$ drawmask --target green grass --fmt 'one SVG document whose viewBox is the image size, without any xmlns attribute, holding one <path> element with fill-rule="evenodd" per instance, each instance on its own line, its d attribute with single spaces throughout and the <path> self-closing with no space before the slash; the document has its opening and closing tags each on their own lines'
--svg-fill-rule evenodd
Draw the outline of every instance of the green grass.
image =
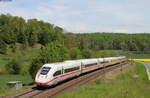
<svg viewBox="0 0 150 98">
<path fill-rule="evenodd" d="M 124 54 L 128 57 L 126 58 L 139 59 L 143 59 L 150 58 L 150 54 L 149 53 L 145 54 L 147 53 L 138 53 L 140 54 L 136 53 L 131 53 L 133 54 Z"/>
<path fill-rule="evenodd" d="M 7 63 L 9 59 L 9 58 L 5 56 L 0 54 L 0 68 L 4 68 L 5 64 L 7 64 Z"/>
<path fill-rule="evenodd" d="M 6 83 L 10 81 L 20 81 L 24 82 L 22 83 L 25 84 L 25 85 L 30 83 L 33 82 L 33 81 L 29 75 L 23 75 L 25 76 L 19 75 L 11 75 L 7 74 L 9 75 L 0 75 L 0 96 L 2 96 L 7 95 L 11 93 L 18 92 L 14 89 L 12 89 L 8 88 L 7 84 Z"/>
<path fill-rule="evenodd" d="M 26 84 L 31 83 L 33 81 L 29 75 L 17 75 L 3 74 L 5 75 L 0 75 L 0 87 L 3 87 L 1 86 L 6 87 L 7 85 L 5 84 L 9 81 L 21 81 Z"/>
<path fill-rule="evenodd" d="M 145 59 L 143 58 L 147 59 L 145 58 L 150 58 L 150 52 L 144 53 L 145 52 L 131 51 L 115 50 L 101 50 L 99 51 L 97 53 L 97 50 L 94 54 L 94 56 L 99 57 L 103 57 L 107 56 L 105 57 L 110 56 L 116 56 L 117 55 L 118 56 L 123 55 L 130 59 L 130 58 L 137 59 Z"/>
<path fill-rule="evenodd" d="M 57 98 L 150 98 L 150 92 L 149 94 L 150 88 L 150 81 L 148 80 L 145 68 L 142 64 L 136 63 L 134 66 L 127 70 L 117 75 L 114 75 L 111 79 L 101 80 L 99 79 L 88 85 L 79 87 L 80 88 L 75 88 L 74 90 L 67 92 L 61 95 L 57 96 Z M 135 78 L 132 76 L 136 74 L 139 77 Z"/>
</svg>

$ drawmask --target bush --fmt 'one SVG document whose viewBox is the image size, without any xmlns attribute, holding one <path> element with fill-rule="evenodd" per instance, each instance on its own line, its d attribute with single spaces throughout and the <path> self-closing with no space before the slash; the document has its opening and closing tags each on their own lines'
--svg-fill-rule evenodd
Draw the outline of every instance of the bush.
<svg viewBox="0 0 150 98">
<path fill-rule="evenodd" d="M 82 51 L 82 56 L 85 58 L 91 58 L 92 56 L 92 51 L 88 49 L 86 49 Z"/>
<path fill-rule="evenodd" d="M 21 70 L 21 67 L 20 62 L 15 59 L 12 60 L 5 65 L 5 69 L 9 72 L 7 73 L 14 74 L 19 74 Z"/>
<path fill-rule="evenodd" d="M 4 41 L 0 39 L 0 54 L 6 54 L 7 52 L 7 45 Z"/>
<path fill-rule="evenodd" d="M 12 52 L 16 52 L 17 47 L 16 47 L 15 43 L 13 44 L 11 44 L 10 47 L 12 50 Z"/>
</svg>

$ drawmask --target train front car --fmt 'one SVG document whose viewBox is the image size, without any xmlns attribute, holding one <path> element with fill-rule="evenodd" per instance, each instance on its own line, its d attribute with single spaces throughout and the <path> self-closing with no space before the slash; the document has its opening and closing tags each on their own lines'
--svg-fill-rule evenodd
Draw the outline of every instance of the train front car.
<svg viewBox="0 0 150 98">
<path fill-rule="evenodd" d="M 55 85 L 60 82 L 72 77 L 77 76 L 81 73 L 80 71 L 81 63 L 78 61 L 74 62 L 76 61 L 67 61 L 63 62 L 55 63 L 51 64 L 47 64 L 43 65 L 41 69 L 38 72 L 36 76 L 35 81 L 38 86 L 43 86 L 43 87 Z"/>
<path fill-rule="evenodd" d="M 56 69 L 52 66 L 55 64 L 44 64 L 37 73 L 35 79 L 35 83 L 39 86 L 46 86 L 44 87 L 49 86 L 50 86 L 54 84 L 53 81 L 54 83 L 55 78 L 53 77 L 54 69 Z"/>
</svg>

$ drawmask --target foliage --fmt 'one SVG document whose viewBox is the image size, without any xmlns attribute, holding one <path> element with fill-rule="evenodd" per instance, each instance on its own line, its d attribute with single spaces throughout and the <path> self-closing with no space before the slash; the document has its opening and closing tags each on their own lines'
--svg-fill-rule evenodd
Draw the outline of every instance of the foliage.
<svg viewBox="0 0 150 98">
<path fill-rule="evenodd" d="M 77 34 L 70 33 L 66 33 L 65 36 L 65 46 L 68 48 L 79 48 L 79 42 L 80 44 L 78 36 L 75 35 Z"/>
<path fill-rule="evenodd" d="M 0 16 L 0 39 L 4 39 L 2 40 L 7 44 L 11 44 L 20 43 L 24 45 L 24 47 L 28 47 L 26 46 L 29 45 L 33 47 L 37 43 L 41 43 L 39 44 L 45 45 L 53 41 L 63 41 L 64 39 L 63 29 L 57 26 L 52 25 L 52 24 L 37 20 L 38 19 L 30 19 L 26 22 L 22 17 L 12 16 L 9 14 L 5 15 L 3 14 L 1 15 Z"/>
<path fill-rule="evenodd" d="M 150 49 L 150 38 L 149 40 L 150 34 L 142 33 L 144 34 L 131 34 L 115 33 L 102 33 L 98 32 L 100 33 L 91 33 L 77 34 L 78 37 L 80 41 L 79 47 L 81 48 L 79 49 L 83 49 L 100 50 L 105 50 L 103 49 L 111 50 L 109 49 L 114 50 L 118 50 L 135 51 L 149 51 Z"/>
<path fill-rule="evenodd" d="M 88 49 L 84 49 L 83 51 L 82 49 L 82 54 L 83 58 L 91 58 L 93 54 L 92 55 L 92 51 Z"/>
<path fill-rule="evenodd" d="M 21 70 L 21 67 L 20 62 L 15 59 L 13 59 L 5 65 L 6 70 L 11 74 L 19 74 Z"/>
<path fill-rule="evenodd" d="M 12 52 L 16 52 L 16 48 L 17 48 L 15 44 L 11 44 L 10 47 L 12 50 Z"/>
<path fill-rule="evenodd" d="M 34 80 L 36 74 L 39 69 L 43 64 L 40 60 L 40 58 L 38 56 L 35 60 L 34 58 L 29 69 L 29 73 L 33 80 Z"/>
<path fill-rule="evenodd" d="M 83 33 L 79 34 L 67 33 L 63 33 L 64 31 L 63 29 L 59 27 L 49 23 L 37 20 L 38 19 L 30 19 L 26 21 L 21 17 L 13 16 L 9 15 L 11 14 L 5 14 L 7 15 L 2 14 L 1 16 L 0 14 L 0 39 L 2 39 L 2 41 L 0 41 L 0 43 L 5 43 L 8 45 L 12 44 L 19 43 L 23 44 L 24 47 L 27 47 L 28 45 L 32 47 L 37 43 L 39 43 L 45 46 L 50 43 L 54 41 L 60 41 L 64 42 L 65 46 L 68 48 L 78 48 L 81 50 L 89 49 L 93 51 L 104 50 L 116 50 L 135 51 L 149 51 L 150 49 L 150 38 L 149 40 L 150 34 L 142 33 L 144 34 L 131 34 L 111 33 L 99 33 L 101 32 L 93 33 Z M 4 49 L 1 51 L 5 52 L 6 51 L 5 46 Z"/>
<path fill-rule="evenodd" d="M 7 45 L 4 41 L 0 39 L 0 54 L 6 54 L 7 52 Z"/>
<path fill-rule="evenodd" d="M 71 60 L 79 59 L 83 58 L 82 57 L 80 50 L 77 48 L 72 48 L 70 49 L 69 50 L 69 55 Z"/>
</svg>

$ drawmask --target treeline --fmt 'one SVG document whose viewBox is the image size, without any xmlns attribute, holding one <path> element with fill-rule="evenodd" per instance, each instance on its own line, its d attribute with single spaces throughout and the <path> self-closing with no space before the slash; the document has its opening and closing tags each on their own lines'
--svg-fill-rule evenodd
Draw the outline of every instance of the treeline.
<svg viewBox="0 0 150 98">
<path fill-rule="evenodd" d="M 40 21 L 36 19 L 32 19 L 26 20 L 21 17 L 14 16 L 8 15 L 10 14 L 5 15 L 1 14 L 3 15 L 0 15 L 0 53 L 6 54 L 7 46 L 8 44 L 11 48 L 15 48 L 15 44 L 18 43 L 19 43 L 23 44 L 23 48 L 26 48 L 28 46 L 35 47 L 33 46 L 37 43 L 41 43 L 39 44 L 45 45 L 53 41 L 54 41 L 58 40 L 64 42 L 62 41 L 64 38 L 63 29 L 57 26 L 55 26 L 52 24 L 46 22 Z"/>
<path fill-rule="evenodd" d="M 150 34 L 129 34 L 113 33 L 89 33 L 91 34 L 87 33 L 83 33 L 85 34 L 77 34 L 78 37 L 80 41 L 79 40 L 80 44 L 79 45 L 80 49 L 84 49 L 101 50 L 109 50 L 107 49 L 116 50 L 135 51 L 150 51 Z"/>
<path fill-rule="evenodd" d="M 118 50 L 137 51 L 149 51 L 150 49 L 150 34 L 132 34 L 112 33 L 84 33 L 78 34 L 68 33 L 64 33 L 63 28 L 62 28 L 46 22 L 40 21 L 36 19 L 32 19 L 26 20 L 21 17 L 14 16 L 8 15 L 10 14 L 5 15 L 1 14 L 3 15 L 0 15 L 0 49 L 4 51 L 0 51 L 0 53 L 5 53 L 8 45 L 12 48 L 15 48 L 15 44 L 18 43 L 20 43 L 25 47 L 29 46 L 34 47 L 35 44 L 38 43 L 42 45 L 42 46 L 46 46 L 49 43 L 54 41 L 58 41 L 63 43 L 68 48 L 78 48 L 81 50 L 85 49 L 96 50 Z"/>
</svg>

